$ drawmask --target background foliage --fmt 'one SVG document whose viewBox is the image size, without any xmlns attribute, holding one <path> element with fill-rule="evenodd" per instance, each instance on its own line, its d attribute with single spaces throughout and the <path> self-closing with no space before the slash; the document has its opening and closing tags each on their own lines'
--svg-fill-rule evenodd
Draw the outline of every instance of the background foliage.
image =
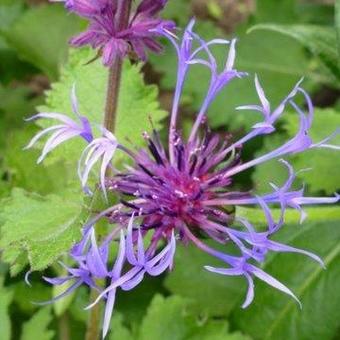
<svg viewBox="0 0 340 340">
<path fill-rule="evenodd" d="M 67 145 L 49 157 L 43 166 L 35 166 L 38 150 L 28 153 L 21 150 L 38 128 L 24 123 L 23 118 L 33 114 L 36 108 L 71 113 L 69 94 L 71 84 L 76 83 L 82 113 L 95 123 L 101 123 L 106 82 L 106 74 L 99 61 L 86 65 L 94 54 L 86 49 L 75 51 L 68 48 L 67 39 L 84 25 L 82 21 L 66 13 L 62 6 L 38 0 L 0 0 L 0 256 L 0 340 L 25 339 L 83 339 L 88 315 L 83 309 L 89 299 L 89 292 L 83 288 L 55 305 L 41 308 L 30 302 L 47 300 L 58 294 L 58 290 L 42 283 L 41 274 L 62 274 L 56 262 L 79 237 L 81 226 L 93 208 L 88 201 L 82 201 L 74 169 L 81 145 L 76 142 Z M 159 279 L 148 279 L 133 292 L 119 294 L 110 340 L 138 339 L 242 340 L 251 339 L 334 340 L 340 338 L 340 208 L 312 208 L 306 223 L 300 227 L 296 213 L 288 214 L 287 226 L 277 238 L 292 245 L 311 250 L 323 257 L 327 267 L 325 271 L 306 258 L 295 255 L 273 255 L 265 265 L 269 272 L 292 288 L 301 299 L 304 307 L 301 312 L 289 298 L 256 281 L 256 297 L 252 306 L 245 311 L 240 308 L 245 286 L 243 280 L 221 277 L 205 272 L 202 266 L 212 261 L 196 249 L 179 247 L 174 272 Z M 319 140 L 340 125 L 340 2 L 296 0 L 192 0 L 170 0 L 164 15 L 183 27 L 194 14 L 199 18 L 198 31 L 206 37 L 238 37 L 238 69 L 250 72 L 249 79 L 235 82 L 220 94 L 209 113 L 210 124 L 220 133 L 242 134 L 258 118 L 249 113 L 235 113 L 234 106 L 256 102 L 252 75 L 258 73 L 273 105 L 281 100 L 299 78 L 305 77 L 304 85 L 312 94 L 317 109 L 312 136 Z M 125 62 L 119 107 L 117 135 L 122 139 L 129 138 L 136 146 L 142 143 L 141 133 L 150 127 L 148 115 L 159 129 L 165 125 L 175 79 L 176 60 L 172 50 L 167 45 L 163 56 L 151 56 L 146 66 Z M 324 150 L 296 156 L 290 160 L 297 169 L 313 168 L 299 174 L 300 184 L 305 183 L 308 193 L 314 195 L 330 195 L 339 189 L 340 156 L 331 151 Z M 190 74 L 182 104 L 182 121 L 184 129 L 192 119 L 206 90 L 203 85 L 208 83 L 208 74 L 201 71 Z M 254 186 L 261 192 L 268 190 L 268 183 L 274 180 L 279 184 L 286 176 L 286 170 L 276 162 L 270 162 L 239 178 L 239 186 L 248 188 Z M 295 123 L 288 114 L 275 137 L 259 141 L 246 148 L 246 157 L 253 157 L 292 135 Z M 240 209 L 237 213 L 246 215 L 256 222 L 262 219 L 262 214 L 251 209 Z M 29 269 L 40 271 L 32 274 L 32 287 L 26 286 L 22 279 Z M 217 53 L 222 60 L 226 51 L 218 48 Z"/>
</svg>

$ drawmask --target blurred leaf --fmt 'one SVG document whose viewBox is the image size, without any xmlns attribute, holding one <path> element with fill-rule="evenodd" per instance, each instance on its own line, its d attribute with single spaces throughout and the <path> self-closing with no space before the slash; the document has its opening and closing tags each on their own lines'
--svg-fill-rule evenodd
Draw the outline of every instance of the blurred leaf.
<svg viewBox="0 0 340 340">
<path fill-rule="evenodd" d="M 120 289 L 117 293 L 117 297 L 116 308 L 124 317 L 128 323 L 132 322 L 131 326 L 134 327 L 139 324 L 145 315 L 148 305 L 149 307 L 150 302 L 155 294 L 166 293 L 166 290 L 162 286 L 163 281 L 161 277 L 148 277 L 143 280 L 141 284 L 137 286 L 134 290 L 128 292 L 120 291 Z"/>
<path fill-rule="evenodd" d="M 31 314 L 40 307 L 33 302 L 47 301 L 51 299 L 51 289 L 47 286 L 39 282 L 35 282 L 29 287 L 23 280 L 13 285 L 12 285 L 14 292 L 14 301 L 18 306 L 23 313 Z"/>
<path fill-rule="evenodd" d="M 62 72 L 61 78 L 59 82 L 52 85 L 52 90 L 47 93 L 46 106 L 40 108 L 40 111 L 57 112 L 68 114 L 73 118 L 75 118 L 71 110 L 70 94 L 73 84 L 76 84 L 77 95 L 81 114 L 85 115 L 90 121 L 95 130 L 95 133 L 99 134 L 99 130 L 95 126 L 102 125 L 108 73 L 99 60 L 88 65 L 84 65 L 93 58 L 93 51 L 86 49 L 72 51 L 69 61 Z M 159 128 L 161 120 L 166 116 L 166 112 L 160 109 L 157 99 L 158 93 L 156 86 L 149 85 L 145 85 L 142 75 L 140 71 L 142 65 L 132 65 L 126 60 L 123 70 L 121 89 L 119 96 L 118 111 L 116 119 L 116 129 L 115 134 L 119 141 L 124 144 L 127 138 L 137 146 L 144 145 L 144 140 L 141 135 L 143 131 L 150 129 L 150 123 L 148 117 L 150 116 L 156 128 Z M 52 162 L 62 159 L 74 163 L 79 159 L 81 152 L 85 145 L 82 141 L 74 140 L 62 145 L 46 159 Z"/>
<path fill-rule="evenodd" d="M 299 78 L 309 73 L 316 80 L 320 80 L 318 76 L 309 71 L 306 57 L 300 45 L 289 38 L 284 37 L 278 39 L 279 35 L 270 31 L 262 34 L 241 35 L 237 45 L 236 69 L 249 72 L 250 76 L 246 78 L 233 80 L 215 99 L 208 112 L 210 126 L 214 128 L 226 125 L 235 130 L 244 127 L 250 127 L 261 117 L 256 114 L 249 114 L 235 111 L 235 107 L 242 105 L 258 102 L 254 85 L 254 73 L 258 73 L 272 103 L 277 105 L 290 91 Z M 205 67 L 194 65 L 191 69 L 184 88 L 184 97 L 190 99 L 190 107 L 194 112 L 198 111 L 206 94 L 210 79 L 209 73 Z M 151 60 L 156 70 L 162 73 L 161 86 L 166 89 L 173 89 L 176 83 L 177 60 L 172 48 L 167 45 L 166 54 L 161 58 L 152 56 Z M 195 31 L 203 35 L 206 39 L 210 39 L 224 36 L 212 23 L 197 23 Z M 228 48 L 220 46 L 212 49 L 220 65 L 224 65 L 227 58 Z"/>
<path fill-rule="evenodd" d="M 24 5 L 23 1 L 19 0 L 1 0 L 0 5 L 0 31 L 7 29 L 21 16 L 24 10 Z"/>
<path fill-rule="evenodd" d="M 1 339 L 4 340 L 10 340 L 11 338 L 11 322 L 8 309 L 10 305 L 13 298 L 13 291 L 11 291 L 2 286 L 2 284 L 0 281 L 0 321 Z"/>
<path fill-rule="evenodd" d="M 167 3 L 167 4 L 163 12 L 162 13 L 162 17 L 163 17 L 167 19 L 175 20 L 178 25 L 183 27 L 184 26 L 188 23 L 191 12 L 191 5 L 190 0 L 172 0 Z"/>
<path fill-rule="evenodd" d="M 340 57 L 340 0 L 336 0 L 335 7 L 335 24 L 337 36 L 337 41 L 338 51 L 339 59 Z"/>
<path fill-rule="evenodd" d="M 257 22 L 266 22 L 271 21 L 269 22 L 288 23 L 296 21 L 296 15 L 295 11 L 296 1 L 294 0 L 282 0 L 278 1 L 268 0 L 261 0 L 256 3 L 257 7 L 255 16 Z"/>
<path fill-rule="evenodd" d="M 51 307 L 45 307 L 41 309 L 36 313 L 35 313 L 31 319 L 23 324 L 22 334 L 20 339 L 23 340 L 34 340 L 32 339 L 41 340 L 51 340 L 54 335 L 54 331 L 47 329 L 52 320 Z"/>
<path fill-rule="evenodd" d="M 324 220 L 331 221 L 336 221 L 340 220 L 340 209 L 336 206 L 332 206 L 326 207 L 325 206 L 321 207 L 306 208 L 303 210 L 307 213 L 308 217 L 307 221 L 304 223 L 308 224 L 309 222 L 314 223 L 320 222 L 321 224 Z M 242 217 L 247 219 L 255 225 L 263 226 L 263 222 L 265 222 L 263 210 L 260 208 L 236 207 L 237 216 Z M 288 225 L 296 225 L 300 223 L 300 212 L 294 209 L 288 209 L 285 214 L 285 223 Z M 281 209 L 277 208 L 271 209 L 271 211 L 275 220 L 279 218 L 281 214 Z"/>
<path fill-rule="evenodd" d="M 15 48 L 20 56 L 44 72 L 53 80 L 57 77 L 59 68 L 66 58 L 67 50 L 67 40 L 75 33 L 81 29 L 81 21 L 75 16 L 66 14 L 62 6 L 56 5 L 43 5 L 28 10 L 13 23 L 11 27 L 2 31 L 2 33 L 11 47 Z"/>
<path fill-rule="evenodd" d="M 311 171 L 301 172 L 298 176 L 307 186 L 308 190 L 314 192 L 324 191 L 328 194 L 332 194 L 340 188 L 338 168 L 340 168 L 340 158 L 337 151 L 328 149 L 320 148 L 318 149 L 313 149 L 302 153 L 298 153 L 293 159 L 293 164 L 296 170 L 311 168 Z M 336 129 L 340 127 L 340 114 L 332 109 L 317 109 L 315 112 L 313 125 L 310 131 L 310 135 L 316 144 L 332 134 Z M 298 124 L 296 119 L 291 115 L 286 117 L 287 122 L 285 126 L 287 133 L 291 138 L 298 129 Z M 331 144 L 340 145 L 340 135 L 328 142 Z"/>
<path fill-rule="evenodd" d="M 58 317 L 62 316 L 64 313 L 69 307 L 73 300 L 75 295 L 75 291 L 74 291 L 69 294 L 53 303 L 53 308 L 56 315 Z M 61 285 L 57 285 L 53 286 L 52 290 L 52 294 L 53 298 L 57 297 L 58 296 L 68 289 L 75 282 L 69 281 L 68 281 Z"/>
<path fill-rule="evenodd" d="M 244 336 L 240 333 L 229 333 L 228 323 L 224 320 L 214 321 L 202 318 L 199 318 L 198 314 L 194 314 L 190 309 L 190 302 L 178 296 L 173 296 L 166 298 L 159 295 L 155 296 L 141 325 L 138 340 L 156 340 L 160 339 L 167 340 L 234 340 L 245 340 L 250 338 Z"/>
<path fill-rule="evenodd" d="M 176 253 L 176 260 L 174 269 L 172 273 L 166 277 L 165 286 L 172 293 L 193 300 L 193 308 L 200 312 L 205 312 L 213 316 L 227 316 L 238 302 L 243 293 L 245 288 L 242 279 L 233 277 L 227 279 L 223 276 L 213 275 L 204 269 L 204 265 L 218 265 L 219 262 L 207 254 L 193 246 L 178 246 Z"/>
<path fill-rule="evenodd" d="M 265 340 L 273 339 L 277 340 L 284 339 L 299 340 L 316 339 L 333 340 L 340 326 L 340 288 L 338 284 L 340 277 L 340 269 L 339 265 L 340 255 L 340 230 L 339 226 L 340 220 L 328 220 L 328 215 L 323 215 L 323 221 L 315 223 L 309 222 L 302 226 L 292 224 L 283 228 L 277 239 L 293 246 L 311 251 L 319 255 L 324 259 L 327 268 L 325 271 L 313 261 L 306 257 L 296 254 L 273 254 L 264 266 L 265 270 L 293 290 L 304 305 L 301 311 L 294 300 L 257 280 L 256 283 L 255 300 L 247 310 L 235 309 L 233 319 L 236 326 L 258 339 Z"/>
<path fill-rule="evenodd" d="M 260 24 L 252 27 L 248 32 L 252 32 L 258 30 L 265 30 L 277 32 L 288 36 L 298 41 L 302 44 L 321 60 L 323 64 L 328 70 L 330 75 L 334 75 L 334 80 L 338 82 L 339 86 L 340 76 L 340 71 L 339 56 L 336 47 L 336 31 L 331 27 L 312 25 L 287 25 L 265 24 Z"/>
<path fill-rule="evenodd" d="M 36 194 L 30 194 L 21 189 L 13 189 L 12 196 L 2 201 L 2 207 L 0 213 L 0 217 L 4 222 L 1 228 L 1 233 L 0 246 L 3 250 L 3 260 L 13 265 L 19 256 L 23 251 L 27 251 L 30 264 L 32 270 L 41 270 L 45 268 L 58 258 L 62 254 L 68 251 L 72 245 L 80 236 L 80 224 L 78 220 L 82 204 L 69 193 L 63 197 L 54 195 L 50 195 L 43 197 Z"/>
<path fill-rule="evenodd" d="M 123 322 L 123 318 L 121 314 L 115 313 L 113 316 L 111 323 L 111 331 L 109 336 L 109 340 L 129 340 L 133 339 L 131 332 L 124 326 Z"/>
<path fill-rule="evenodd" d="M 285 158 L 294 166 L 295 172 L 306 168 L 311 170 L 299 172 L 294 187 L 299 189 L 305 183 L 309 192 L 317 193 L 321 191 L 331 195 L 340 188 L 337 171 L 340 166 L 340 160 L 337 156 L 337 151 L 323 148 L 318 148 L 293 155 Z M 262 193 L 272 191 L 269 185 L 270 181 L 278 185 L 282 185 L 287 178 L 288 174 L 286 167 L 276 159 L 267 162 L 256 167 L 252 176 L 257 192 Z M 313 125 L 310 131 L 310 135 L 316 144 L 329 136 L 340 126 L 340 115 L 334 109 L 316 109 L 315 112 Z M 264 145 L 260 150 L 256 152 L 255 157 L 262 155 L 276 148 L 292 138 L 298 129 L 298 123 L 297 116 L 293 114 L 286 114 L 284 117 L 284 132 L 265 137 Z M 339 145 L 340 138 L 336 137 L 329 143 Z M 327 176 L 322 175 L 327 173 Z"/>
</svg>

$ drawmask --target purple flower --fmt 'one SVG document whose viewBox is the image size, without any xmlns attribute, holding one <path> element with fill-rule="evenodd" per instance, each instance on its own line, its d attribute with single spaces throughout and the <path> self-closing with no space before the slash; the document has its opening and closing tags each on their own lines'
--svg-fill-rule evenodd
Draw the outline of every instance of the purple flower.
<svg viewBox="0 0 340 340">
<path fill-rule="evenodd" d="M 94 165 L 101 159 L 102 161 L 100 171 L 100 184 L 105 197 L 107 199 L 105 184 L 105 175 L 118 146 L 118 143 L 116 138 L 111 132 L 104 128 L 102 128 L 102 137 L 93 140 L 84 150 L 80 158 L 78 166 L 78 174 L 81 181 L 82 186 L 87 190 L 87 186 L 86 186 L 90 172 Z"/>
<path fill-rule="evenodd" d="M 27 119 L 27 121 L 37 120 L 43 118 L 58 120 L 62 124 L 54 125 L 45 129 L 44 129 L 35 136 L 34 136 L 25 149 L 29 149 L 42 137 L 48 133 L 53 132 L 51 136 L 47 141 L 37 162 L 39 163 L 43 161 L 47 154 L 59 145 L 72 138 L 79 136 L 86 140 L 87 142 L 91 142 L 93 138 L 91 127 L 89 122 L 87 118 L 79 114 L 77 99 L 75 93 L 75 87 L 73 87 L 71 97 L 72 106 L 73 110 L 80 122 L 80 124 L 76 122 L 67 116 L 63 114 L 57 113 L 39 113 Z"/>
<path fill-rule="evenodd" d="M 79 47 L 85 45 L 89 45 L 93 48 L 99 50 L 103 57 L 103 63 L 107 66 L 111 65 L 116 56 L 124 57 L 133 50 L 140 60 L 146 60 L 146 50 L 148 49 L 158 54 L 162 49 L 161 45 L 155 39 L 158 35 L 156 31 L 159 27 L 163 27 L 172 30 L 175 26 L 173 22 L 160 19 L 157 16 L 167 3 L 167 0 L 142 0 L 134 12 L 130 17 L 127 27 L 120 27 L 120 16 L 122 15 L 119 6 L 119 1 L 115 0 L 65 0 L 65 9 L 89 20 L 89 26 L 87 30 L 74 37 L 70 41 L 72 45 Z"/>
<path fill-rule="evenodd" d="M 77 283 L 100 289 L 100 295 L 88 308 L 102 299 L 106 300 L 104 323 L 104 337 L 107 332 L 117 289 L 128 291 L 136 287 L 143 279 L 145 275 L 156 276 L 173 267 L 176 242 L 191 243 L 208 254 L 220 260 L 225 264 L 225 268 L 204 267 L 209 271 L 223 275 L 243 276 L 249 285 L 243 307 L 247 307 L 254 299 L 254 277 L 259 279 L 298 300 L 291 290 L 257 266 L 263 264 L 269 252 L 291 252 L 306 255 L 323 266 L 322 261 L 316 254 L 271 240 L 272 236 L 283 227 L 286 210 L 293 208 L 301 212 L 301 222 L 305 216 L 302 206 L 314 204 L 331 204 L 340 201 L 340 194 L 333 197 L 304 197 L 304 189 L 292 190 L 296 175 L 292 166 L 281 158 L 285 156 L 306 151 L 310 149 L 327 148 L 336 151 L 340 147 L 328 143 L 339 131 L 319 142 L 312 141 L 309 132 L 313 122 L 313 106 L 309 96 L 302 88 L 300 81 L 276 108 L 272 108 L 260 84 L 259 77 L 255 76 L 255 86 L 261 105 L 249 105 L 238 108 L 255 110 L 262 113 L 263 120 L 254 126 L 250 132 L 237 141 L 223 140 L 201 123 L 216 95 L 230 82 L 247 75 L 235 69 L 234 62 L 236 57 L 235 42 L 216 39 L 207 43 L 193 31 L 194 20 L 186 28 L 180 43 L 165 27 L 154 29 L 169 39 L 175 47 L 178 55 L 178 75 L 169 130 L 169 145 L 164 147 L 156 130 L 143 134 L 147 147 L 133 152 L 123 145 L 109 132 L 104 129 L 102 138 L 91 140 L 81 157 L 79 164 L 79 175 L 85 187 L 90 171 L 101 158 L 100 185 L 104 195 L 108 190 L 120 198 L 120 202 L 99 213 L 86 225 L 83 240 L 72 249 L 71 255 L 78 265 L 77 269 L 68 269 L 70 275 L 50 282 L 56 284 L 72 278 Z M 209 68 L 211 75 L 210 85 L 187 140 L 183 139 L 177 127 L 180 98 L 188 70 L 192 65 L 202 65 Z M 250 190 L 242 192 L 233 189 L 234 176 L 253 167 L 273 159 L 279 159 L 288 168 L 288 178 L 281 188 L 272 184 L 272 192 L 260 196 Z M 274 133 L 278 122 L 288 106 L 295 111 L 299 126 L 295 136 L 277 148 L 254 159 L 242 162 L 242 145 L 257 136 Z M 253 205 L 262 208 L 266 221 L 260 233 L 247 219 L 233 216 L 226 207 Z M 107 218 L 109 222 L 115 225 L 111 234 L 101 245 L 97 246 L 93 226 L 100 218 Z M 131 161 L 124 171 L 107 172 L 117 147 L 126 154 Z M 228 57 L 222 72 L 218 71 L 217 63 L 210 49 L 213 44 L 228 45 Z M 203 235 L 223 245 L 231 242 L 238 250 L 238 255 L 232 255 L 209 246 L 196 235 Z M 112 271 L 108 270 L 108 244 L 114 241 L 121 232 L 119 251 Z M 151 15 L 159 8 L 146 1 L 140 5 L 140 11 Z M 109 284 L 102 289 L 93 285 L 95 277 L 109 279 Z M 273 205 L 281 208 L 281 216 L 275 221 L 270 210 Z M 295 102 L 300 95 L 307 103 L 305 112 Z"/>
</svg>

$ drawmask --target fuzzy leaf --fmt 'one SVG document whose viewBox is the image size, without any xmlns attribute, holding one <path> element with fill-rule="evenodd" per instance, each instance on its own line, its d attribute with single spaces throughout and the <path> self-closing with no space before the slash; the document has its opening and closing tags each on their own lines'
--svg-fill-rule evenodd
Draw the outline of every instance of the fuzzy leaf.
<svg viewBox="0 0 340 340">
<path fill-rule="evenodd" d="M 52 320 L 51 308 L 50 306 L 41 309 L 33 315 L 31 319 L 23 324 L 22 334 L 20 340 L 30 340 L 34 339 L 45 340 L 51 340 L 54 335 L 54 331 L 47 329 Z"/>
<path fill-rule="evenodd" d="M 93 51 L 86 49 L 71 51 L 69 62 L 62 71 L 60 81 L 52 85 L 52 90 L 47 93 L 46 106 L 40 108 L 40 111 L 51 112 L 57 112 L 68 114 L 73 118 L 75 118 L 71 110 L 70 95 L 73 84 L 75 84 L 81 114 L 87 117 L 95 128 L 102 125 L 108 72 L 102 65 L 100 59 L 87 65 L 86 64 L 89 60 L 93 59 Z M 158 93 L 156 86 L 149 85 L 145 85 L 142 74 L 140 73 L 141 65 L 132 65 L 126 60 L 123 69 L 122 80 L 118 106 L 118 113 L 116 119 L 116 126 L 115 135 L 121 143 L 126 144 L 126 138 L 132 141 L 133 144 L 138 146 L 144 145 L 144 141 L 141 135 L 144 130 L 150 130 L 151 126 L 148 118 L 150 116 L 156 128 L 160 128 L 160 122 L 166 116 L 166 112 L 160 109 L 157 99 Z M 75 140 L 64 144 L 54 151 L 46 160 L 52 162 L 62 159 L 73 162 L 77 161 L 85 144 L 81 141 Z M 100 134 L 99 129 L 95 130 L 96 135 Z M 41 123 L 45 125 L 46 121 Z"/>
<path fill-rule="evenodd" d="M 48 74 L 51 79 L 57 78 L 59 68 L 63 61 L 65 61 L 67 52 L 67 40 L 75 33 L 81 29 L 81 21 L 72 15 L 66 15 L 62 6 L 58 5 L 46 5 L 30 9 L 21 16 L 12 24 L 10 29 L 6 29 L 2 33 L 10 46 L 17 50 L 18 54 L 24 59 L 32 64 L 39 69 Z"/>
<path fill-rule="evenodd" d="M 3 256 L 4 260 L 14 266 L 22 253 L 27 252 L 28 257 L 32 270 L 41 270 L 45 268 L 58 258 L 62 254 L 68 251 L 72 245 L 80 236 L 80 228 L 79 217 L 81 209 L 81 203 L 69 193 L 65 197 L 54 195 L 50 195 L 43 197 L 36 194 L 30 194 L 21 189 L 13 189 L 11 197 L 3 200 L 0 215 L 1 220 L 4 222 L 0 230 L 1 231 L 0 246 L 3 250 Z"/>
</svg>

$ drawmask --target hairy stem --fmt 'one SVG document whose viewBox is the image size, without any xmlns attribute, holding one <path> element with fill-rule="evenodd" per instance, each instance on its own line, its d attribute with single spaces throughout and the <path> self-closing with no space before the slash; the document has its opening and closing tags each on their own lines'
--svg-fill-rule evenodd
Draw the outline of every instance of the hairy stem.
<svg viewBox="0 0 340 340">
<path fill-rule="evenodd" d="M 88 322 L 85 338 L 85 340 L 95 340 L 100 339 L 100 323 L 101 305 L 99 302 L 98 304 L 94 306 L 91 310 L 89 317 Z M 90 296 L 90 300 L 91 302 L 95 300 L 98 296 L 98 292 L 92 288 Z"/>
<path fill-rule="evenodd" d="M 108 131 L 114 132 L 116 123 L 116 119 L 122 71 L 123 59 L 117 55 L 112 65 L 109 70 L 107 90 L 105 107 L 104 126 Z M 101 308 L 101 304 L 97 303 L 91 310 L 87 326 L 87 332 L 86 330 L 85 340 L 100 340 L 100 328 Z M 118 0 L 117 7 L 117 11 L 115 17 L 115 21 L 116 31 L 118 32 L 124 29 L 128 26 L 131 9 L 132 0 Z M 92 288 L 90 296 L 90 302 L 94 301 L 98 296 L 98 292 Z"/>
<path fill-rule="evenodd" d="M 104 125 L 105 128 L 112 132 L 115 130 L 116 118 L 118 103 L 120 86 L 123 60 L 117 55 L 112 65 L 109 70 L 105 110 Z M 130 14 L 132 0 L 119 0 L 117 5 L 116 22 L 116 27 L 118 31 L 125 29 L 128 25 Z"/>
</svg>

